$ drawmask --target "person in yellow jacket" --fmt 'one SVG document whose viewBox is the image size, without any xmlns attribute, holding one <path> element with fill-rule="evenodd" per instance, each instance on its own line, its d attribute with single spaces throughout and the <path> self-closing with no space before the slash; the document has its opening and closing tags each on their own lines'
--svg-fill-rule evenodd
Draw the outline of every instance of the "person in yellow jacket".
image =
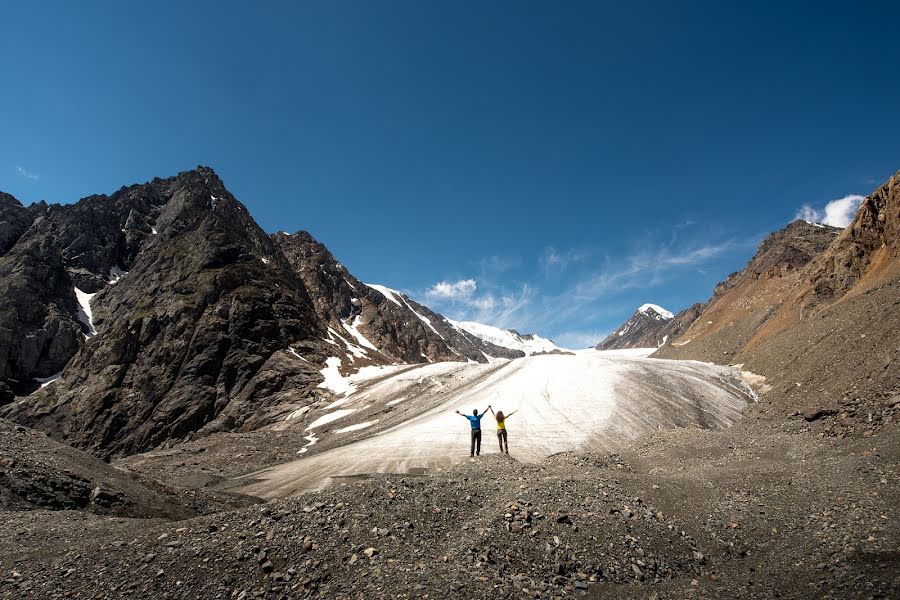
<svg viewBox="0 0 900 600">
<path fill-rule="evenodd" d="M 488 406 L 496 420 L 497 426 L 497 434 L 501 453 L 509 454 L 508 443 L 508 437 L 505 425 L 505 420 L 513 415 L 518 410 L 515 410 L 507 415 L 504 415 L 503 411 L 494 411 L 492 407 Z"/>
</svg>

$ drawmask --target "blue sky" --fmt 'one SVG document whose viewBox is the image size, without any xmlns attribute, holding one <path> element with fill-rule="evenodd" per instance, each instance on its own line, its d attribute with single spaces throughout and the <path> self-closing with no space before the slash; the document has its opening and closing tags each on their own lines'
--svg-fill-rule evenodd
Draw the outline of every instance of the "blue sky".
<svg viewBox="0 0 900 600">
<path fill-rule="evenodd" d="M 866 194 L 900 167 L 900 50 L 893 27 L 900 15 L 897 3 L 683 2 L 436 2 L 202 3 L 88 3 L 5 2 L 0 9 L 0 59 L 5 87 L 0 97 L 0 188 L 24 201 L 67 202 L 204 164 L 212 166 L 267 231 L 310 230 L 359 278 L 400 289 L 450 316 L 539 332 L 571 347 L 595 343 L 646 301 L 675 311 L 708 298 L 715 283 L 744 264 L 762 236 L 802 214 L 824 219 L 826 204 L 853 194 Z"/>
</svg>

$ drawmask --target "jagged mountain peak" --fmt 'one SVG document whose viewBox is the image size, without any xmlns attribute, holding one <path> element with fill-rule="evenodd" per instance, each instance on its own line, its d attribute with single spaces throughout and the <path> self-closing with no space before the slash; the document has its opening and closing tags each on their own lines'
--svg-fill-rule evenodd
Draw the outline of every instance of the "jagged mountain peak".
<svg viewBox="0 0 900 600">
<path fill-rule="evenodd" d="M 640 306 L 629 319 L 596 346 L 597 350 L 629 349 L 638 348 L 656 348 L 661 346 L 681 332 L 685 326 L 685 322 L 690 325 L 690 316 L 694 314 L 696 306 L 680 312 L 676 315 L 657 304 L 647 303 Z"/>
</svg>

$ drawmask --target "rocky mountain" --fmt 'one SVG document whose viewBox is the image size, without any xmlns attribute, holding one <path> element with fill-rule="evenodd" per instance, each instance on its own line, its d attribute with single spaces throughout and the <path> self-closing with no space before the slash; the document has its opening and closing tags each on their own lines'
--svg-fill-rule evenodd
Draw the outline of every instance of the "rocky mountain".
<svg viewBox="0 0 900 600">
<path fill-rule="evenodd" d="M 670 338 L 671 346 L 676 347 L 692 344 L 692 354 L 705 360 L 719 360 L 735 353 L 749 341 L 760 326 L 767 321 L 801 280 L 804 267 L 831 244 L 840 233 L 839 229 L 798 220 L 770 235 L 761 242 L 756 253 L 742 270 L 731 274 L 727 279 L 716 286 L 712 297 L 703 307 L 699 315 L 679 336 Z M 707 353 L 699 349 L 705 347 L 707 338 L 714 341 Z"/>
<path fill-rule="evenodd" d="M 644 304 L 621 326 L 596 346 L 597 350 L 629 349 L 638 348 L 655 348 L 661 346 L 681 333 L 697 317 L 699 304 L 674 315 L 669 311 L 655 304 Z"/>
<path fill-rule="evenodd" d="M 852 223 L 844 230 L 798 221 L 767 238 L 743 271 L 733 274 L 716 288 L 715 293 L 693 325 L 653 356 L 737 363 L 765 377 L 781 410 L 804 410 L 812 417 L 824 414 L 838 415 L 834 431 L 849 433 L 880 419 L 882 404 L 900 392 L 900 375 L 896 369 L 900 356 L 896 341 L 900 336 L 900 176 L 896 174 L 863 201 Z"/>
<path fill-rule="evenodd" d="M 274 235 L 273 239 L 309 292 L 318 317 L 327 327 L 328 341 L 341 348 L 347 359 L 344 370 L 371 364 L 413 363 L 467 360 L 485 363 L 489 357 L 517 358 L 523 356 L 522 352 L 486 341 L 454 326 L 451 322 L 405 295 L 385 286 L 361 283 L 319 242 L 306 232 L 301 231 L 292 235 L 280 232 Z"/>
<path fill-rule="evenodd" d="M 68 206 L 53 206 L 26 231 L 0 262 L 6 353 L 4 378 L 22 382 L 66 365 L 60 379 L 3 409 L 6 416 L 103 455 L 134 452 L 195 433 L 255 427 L 271 421 L 272 415 L 315 397 L 311 389 L 320 378 L 316 365 L 321 361 L 324 331 L 304 286 L 268 234 L 262 231 L 210 168 L 200 169 L 122 189 L 111 196 L 93 196 Z"/>
</svg>

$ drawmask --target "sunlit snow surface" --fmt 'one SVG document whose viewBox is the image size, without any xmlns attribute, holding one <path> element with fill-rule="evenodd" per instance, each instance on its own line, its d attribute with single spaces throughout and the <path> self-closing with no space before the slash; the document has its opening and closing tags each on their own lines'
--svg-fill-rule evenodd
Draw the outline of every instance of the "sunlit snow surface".
<svg viewBox="0 0 900 600">
<path fill-rule="evenodd" d="M 469 457 L 469 424 L 453 410 L 471 413 L 472 409 L 485 410 L 489 404 L 508 413 L 518 410 L 507 422 L 510 452 L 518 460 L 532 463 L 558 452 L 576 449 L 610 451 L 627 441 L 660 428 L 683 427 L 725 428 L 740 418 L 742 408 L 753 399 L 736 369 L 692 361 L 673 361 L 644 358 L 652 349 L 605 352 L 586 350 L 570 355 L 542 355 L 513 360 L 496 360 L 487 365 L 452 362 L 375 369 L 367 372 L 360 381 L 342 377 L 353 389 L 307 427 L 315 427 L 318 436 L 334 436 L 333 428 L 344 430 L 365 422 L 362 439 L 246 476 L 239 491 L 267 498 L 285 496 L 327 486 L 334 478 L 383 472 L 404 473 L 425 469 L 438 470 Z M 483 453 L 497 452 L 493 418 L 487 414 L 483 422 Z"/>
</svg>

